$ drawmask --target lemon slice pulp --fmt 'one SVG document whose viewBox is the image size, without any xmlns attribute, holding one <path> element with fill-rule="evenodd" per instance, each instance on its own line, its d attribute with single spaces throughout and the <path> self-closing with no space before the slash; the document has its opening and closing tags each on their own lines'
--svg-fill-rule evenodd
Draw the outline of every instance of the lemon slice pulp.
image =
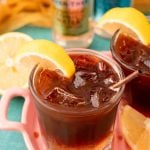
<svg viewBox="0 0 150 150">
<path fill-rule="evenodd" d="M 17 32 L 11 32 L 3 34 L 0 37 L 0 94 L 2 94 L 5 90 L 9 88 L 19 86 L 19 88 L 22 84 L 20 81 L 21 79 L 20 75 L 18 73 L 18 66 L 15 66 L 15 58 L 19 49 L 22 45 L 23 44 L 27 42 L 32 40 L 32 38 L 28 35 L 23 33 Z"/>
</svg>

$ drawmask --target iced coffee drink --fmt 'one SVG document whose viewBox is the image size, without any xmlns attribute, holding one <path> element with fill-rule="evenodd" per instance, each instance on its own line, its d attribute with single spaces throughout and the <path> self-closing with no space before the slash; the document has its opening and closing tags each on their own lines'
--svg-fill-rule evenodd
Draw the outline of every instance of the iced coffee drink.
<svg viewBox="0 0 150 150">
<path fill-rule="evenodd" d="M 135 108 L 144 114 L 148 116 L 150 115 L 150 46 L 147 46 L 143 44 L 136 38 L 128 34 L 124 33 L 120 32 L 122 31 L 117 31 L 113 38 L 112 37 L 111 48 L 112 54 L 114 58 L 121 66 L 124 71 L 125 75 L 127 75 L 135 71 L 136 70 L 140 70 L 141 74 L 136 78 L 129 83 L 127 87 L 128 95 L 129 95 L 127 99 L 128 99 L 129 104 L 130 104 Z"/>
<path fill-rule="evenodd" d="M 81 49 L 73 49 L 68 51 L 69 55 L 75 64 L 76 70 L 75 74 L 69 79 L 64 76 L 61 71 L 56 69 L 52 70 L 48 68 L 42 67 L 38 67 L 34 69 L 30 77 L 30 89 L 33 96 L 42 131 L 48 144 L 48 149 L 57 150 L 59 149 L 64 150 L 68 149 L 75 150 L 86 150 L 90 149 L 103 148 L 109 144 L 117 109 L 121 97 L 124 89 L 124 86 L 115 89 L 109 88 L 123 78 L 122 72 L 120 68 L 113 60 L 106 57 L 97 52 L 91 50 Z"/>
</svg>

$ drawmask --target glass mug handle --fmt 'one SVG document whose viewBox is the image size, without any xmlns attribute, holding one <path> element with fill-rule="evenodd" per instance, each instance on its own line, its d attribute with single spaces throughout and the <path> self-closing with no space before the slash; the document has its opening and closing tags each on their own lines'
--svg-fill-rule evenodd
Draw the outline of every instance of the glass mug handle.
<svg viewBox="0 0 150 150">
<path fill-rule="evenodd" d="M 33 150 L 38 149 L 35 147 L 37 147 L 33 139 L 33 137 L 31 133 L 31 130 L 29 130 L 30 126 L 28 123 L 29 123 L 29 119 L 26 117 L 29 110 L 32 105 L 31 96 L 29 89 L 25 89 L 13 88 L 15 89 L 11 89 L 5 92 L 0 101 L 0 130 L 13 130 L 21 132 L 23 134 L 25 142 L 27 143 L 27 147 L 31 150 Z M 13 98 L 18 96 L 22 96 L 25 100 L 24 105 L 23 103 L 22 113 L 21 122 L 11 121 L 10 122 L 7 118 L 7 114 L 9 106 L 9 104 L 12 99 Z"/>
</svg>

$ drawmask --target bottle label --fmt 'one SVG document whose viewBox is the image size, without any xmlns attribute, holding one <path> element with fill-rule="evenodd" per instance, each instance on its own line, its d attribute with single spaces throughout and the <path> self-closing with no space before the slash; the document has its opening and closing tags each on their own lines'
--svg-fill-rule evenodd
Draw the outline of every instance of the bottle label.
<svg viewBox="0 0 150 150">
<path fill-rule="evenodd" d="M 89 27 L 89 8 L 90 10 L 89 0 L 54 0 L 55 10 L 54 21 L 54 25 L 53 27 L 56 32 L 63 35 L 71 35 L 73 36 L 82 34 L 88 31 Z"/>
</svg>

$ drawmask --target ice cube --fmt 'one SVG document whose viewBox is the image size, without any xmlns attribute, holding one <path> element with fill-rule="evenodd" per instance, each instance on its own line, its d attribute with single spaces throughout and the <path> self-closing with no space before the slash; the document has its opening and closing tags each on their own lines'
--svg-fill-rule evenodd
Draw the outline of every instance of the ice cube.
<svg viewBox="0 0 150 150">
<path fill-rule="evenodd" d="M 97 75 L 96 72 L 81 71 L 78 71 L 75 75 L 74 84 L 75 88 L 78 88 L 83 86 L 86 85 L 87 81 L 95 81 L 97 79 Z"/>
<path fill-rule="evenodd" d="M 110 75 L 110 76 L 104 79 L 105 86 L 106 84 L 108 86 L 113 84 L 114 82 L 115 84 L 115 80 L 113 75 Z"/>
<path fill-rule="evenodd" d="M 55 87 L 48 95 L 46 99 L 48 101 L 52 103 L 59 104 L 59 105 L 63 105 L 71 107 L 79 106 L 84 105 L 86 104 L 84 100 L 85 99 L 83 99 L 79 97 L 77 97 L 70 93 L 66 91 L 65 90 L 58 87 Z"/>
<path fill-rule="evenodd" d="M 82 75 L 82 72 L 77 72 L 75 75 L 74 84 L 75 88 L 77 88 L 85 85 L 86 81 L 83 79 L 81 75 Z"/>
<path fill-rule="evenodd" d="M 90 100 L 92 104 L 93 107 L 98 107 L 102 104 L 109 101 L 112 96 L 114 95 L 115 91 L 112 90 L 106 87 L 107 88 L 103 87 L 97 87 L 96 89 L 95 87 L 94 93 L 92 90 L 93 95 L 92 93 L 91 96 Z"/>
<path fill-rule="evenodd" d="M 91 99 L 90 99 L 93 107 L 94 107 L 98 108 L 99 106 L 99 96 L 97 92 L 95 92 L 92 96 L 91 94 Z"/>
<path fill-rule="evenodd" d="M 99 62 L 98 65 L 99 70 L 102 71 L 106 71 L 107 70 L 107 66 L 105 62 Z"/>
<path fill-rule="evenodd" d="M 149 69 L 150 72 L 150 59 L 148 59 L 144 61 L 144 65 Z"/>
</svg>

